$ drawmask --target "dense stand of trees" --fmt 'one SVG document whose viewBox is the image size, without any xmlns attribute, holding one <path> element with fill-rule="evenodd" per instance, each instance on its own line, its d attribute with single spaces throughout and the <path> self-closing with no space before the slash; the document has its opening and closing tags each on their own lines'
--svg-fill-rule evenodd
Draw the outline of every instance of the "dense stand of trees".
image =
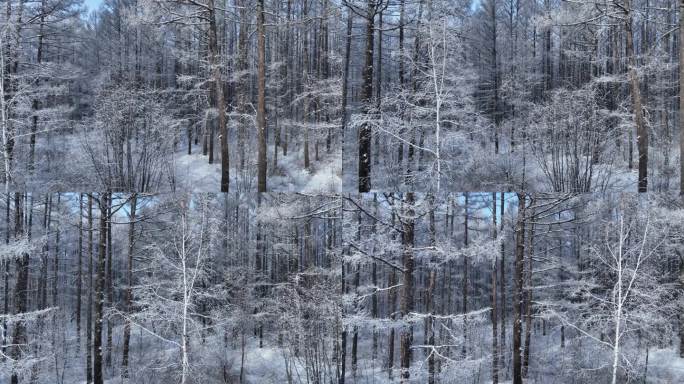
<svg viewBox="0 0 684 384">
<path fill-rule="evenodd" d="M 368 12 L 362 13 L 357 2 L 345 1 L 363 23 L 366 44 L 362 78 L 363 92 L 347 135 L 344 170 L 347 190 L 357 190 L 354 178 L 358 179 L 358 191 L 418 190 L 435 192 L 446 186 L 456 190 L 527 190 L 580 193 L 609 190 L 632 191 L 667 191 L 677 188 L 677 140 L 682 124 L 678 113 L 679 75 L 677 64 L 681 45 L 675 33 L 679 26 L 677 2 L 644 0 L 615 2 L 587 1 L 574 2 L 507 0 L 487 0 L 475 3 L 431 0 L 368 2 Z"/>
<path fill-rule="evenodd" d="M 677 136 L 681 130 L 679 95 L 681 45 L 677 30 L 682 17 L 676 0 L 627 0 L 608 3 L 591 0 L 574 2 L 510 0 L 459 1 L 433 0 L 204 0 L 106 1 L 90 14 L 79 0 L 5 1 L 1 22 L 3 180 L 8 187 L 35 189 L 48 181 L 50 189 L 103 189 L 160 192 L 185 187 L 198 191 L 338 191 L 343 187 L 350 191 L 417 190 L 530 190 L 547 192 L 668 191 L 677 188 Z"/>
<path fill-rule="evenodd" d="M 3 382 L 102 382 L 119 377 L 130 382 L 294 382 L 354 382 L 375 379 L 402 382 L 570 381 L 678 380 L 667 359 L 680 358 L 681 262 L 682 206 L 677 196 L 595 195 L 547 195 L 516 193 L 468 193 L 444 195 L 409 193 L 320 196 L 265 194 L 250 198 L 237 195 L 103 193 L 13 194 L 1 196 L 8 214 L 2 222 L 2 326 L 0 378 Z"/>
<path fill-rule="evenodd" d="M 12 0 L 5 2 L 0 27 L 2 34 L 2 95 L 3 181 L 10 189 L 35 190 L 49 180 L 48 188 L 56 189 L 168 191 L 182 187 L 209 192 L 287 190 L 295 189 L 322 192 L 340 189 L 342 132 L 340 107 L 342 66 L 338 57 L 344 45 L 344 24 L 333 23 L 343 11 L 334 1 L 291 0 L 287 1 L 236 0 L 231 2 L 169 0 L 144 2 L 107 0 L 89 13 L 79 0 L 48 0 L 36 2 Z M 268 187 L 266 179 L 277 180 Z"/>
<path fill-rule="evenodd" d="M 4 0 L 0 7 L 0 181 L 0 382 L 19 383 L 363 383 L 684 382 L 684 253 L 684 200 L 671 191 L 684 191 L 684 28 L 684 2 L 672 0 L 559 1 L 501 0 L 103 0 L 97 9 L 87 9 L 82 0 Z"/>
</svg>

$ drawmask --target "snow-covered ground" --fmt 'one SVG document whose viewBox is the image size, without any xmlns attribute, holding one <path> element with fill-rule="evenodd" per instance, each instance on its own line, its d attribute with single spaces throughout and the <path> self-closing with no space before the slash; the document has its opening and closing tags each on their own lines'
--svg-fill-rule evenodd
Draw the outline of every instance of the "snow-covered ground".
<svg viewBox="0 0 684 384">
<path fill-rule="evenodd" d="M 267 187 L 269 192 L 288 192 L 323 193 L 340 192 L 342 183 L 342 157 L 340 149 L 329 154 L 322 153 L 319 161 L 315 161 L 312 153 L 310 170 L 306 170 L 298 153 L 289 152 L 288 156 L 283 156 L 281 151 L 278 156 L 278 164 L 276 169 L 272 169 L 272 161 L 273 147 L 269 146 L 268 152 L 270 161 L 267 179 Z M 209 164 L 206 156 L 202 156 L 200 147 L 194 146 L 192 155 L 182 152 L 177 152 L 174 156 L 175 178 L 178 189 L 196 192 L 218 192 L 220 188 L 220 159 L 216 159 L 214 164 Z M 231 163 L 231 174 L 230 189 L 247 192 L 256 188 L 256 167 L 252 164 L 246 164 L 246 170 L 239 174 L 234 163 Z"/>
</svg>

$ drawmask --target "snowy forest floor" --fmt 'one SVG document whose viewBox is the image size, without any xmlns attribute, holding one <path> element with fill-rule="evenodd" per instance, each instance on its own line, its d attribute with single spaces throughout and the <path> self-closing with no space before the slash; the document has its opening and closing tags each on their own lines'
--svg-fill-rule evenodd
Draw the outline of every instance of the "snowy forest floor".
<svg viewBox="0 0 684 384">
<path fill-rule="evenodd" d="M 271 169 L 272 163 L 273 146 L 269 146 L 268 150 L 269 158 L 269 174 L 267 178 L 268 190 L 274 192 L 290 192 L 319 193 L 336 192 L 341 190 L 342 156 L 340 149 L 327 155 L 323 150 L 319 161 L 312 160 L 310 170 L 305 169 L 298 153 L 291 152 L 286 156 L 281 156 L 283 151 L 279 150 L 277 170 Z M 185 152 L 176 152 L 174 156 L 176 186 L 181 189 L 195 192 L 220 191 L 220 159 L 215 160 L 214 164 L 209 164 L 206 157 L 201 154 L 201 147 L 194 145 L 190 156 Z M 245 171 L 238 173 L 235 163 L 231 163 L 231 190 L 235 189 L 240 192 L 247 192 L 256 188 L 256 164 L 245 164 Z"/>
<path fill-rule="evenodd" d="M 566 331 L 566 345 L 561 349 L 559 328 L 549 328 L 546 335 L 542 335 L 539 326 L 532 333 L 530 369 L 527 383 L 606 383 L 610 376 L 610 351 L 600 348 L 586 338 L 574 337 Z M 169 341 L 153 336 L 134 325 L 131 334 L 130 380 L 121 379 L 120 367 L 123 326 L 115 326 L 113 330 L 112 364 L 105 367 L 105 384 L 134 383 L 160 383 L 177 382 L 180 368 L 179 349 Z M 275 341 L 264 338 L 263 347 L 259 348 L 259 339 L 248 331 L 245 336 L 243 383 L 279 384 L 287 382 L 288 370 L 293 383 L 307 383 L 304 350 L 296 357 L 291 350 L 277 346 Z M 190 360 L 191 383 L 214 382 L 238 383 L 240 377 L 242 354 L 238 337 L 221 331 L 217 334 L 197 335 L 191 339 L 192 356 L 202 356 L 199 360 Z M 487 325 L 483 324 L 470 332 L 471 338 L 467 343 L 468 350 L 466 359 L 442 361 L 437 378 L 440 384 L 473 383 L 491 383 L 489 347 L 491 340 Z M 684 382 L 684 359 L 679 357 L 674 346 L 650 346 L 647 357 L 645 345 L 628 345 L 625 354 L 633 365 L 640 368 L 641 376 L 622 379 L 651 384 L 672 384 Z M 35 372 L 38 383 L 85 383 L 83 350 L 85 340 L 81 340 L 81 352 L 74 350 L 74 325 L 72 322 L 52 343 L 54 349 L 41 352 L 41 357 L 52 363 L 42 364 L 40 372 Z M 399 360 L 395 361 L 391 378 L 387 368 L 387 329 L 379 329 L 377 357 L 373 358 L 371 351 L 372 337 L 370 331 L 359 330 L 359 352 L 357 369 L 347 366 L 346 382 L 354 384 L 384 384 L 399 382 Z M 426 352 L 415 346 L 411 361 L 411 383 L 427 383 Z M 500 383 L 511 383 L 510 359 L 505 359 L 500 374 Z M 418 340 L 423 339 L 419 327 L 414 327 L 414 337 Z M 510 357 L 511 347 L 507 342 L 504 354 Z M 0 382 L 9 379 L 1 371 Z M 398 360 L 398 349 L 394 357 Z"/>
</svg>

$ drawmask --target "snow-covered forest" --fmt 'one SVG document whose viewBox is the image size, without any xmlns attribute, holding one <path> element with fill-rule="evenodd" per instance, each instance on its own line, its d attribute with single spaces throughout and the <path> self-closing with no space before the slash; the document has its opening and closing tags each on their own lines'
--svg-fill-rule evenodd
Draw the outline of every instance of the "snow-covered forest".
<svg viewBox="0 0 684 384">
<path fill-rule="evenodd" d="M 684 383 L 684 97 L 684 0 L 0 0 L 0 384 L 363 384 Z"/>
<path fill-rule="evenodd" d="M 2 324 L 0 382 L 17 383 L 383 383 L 388 382 L 472 383 L 566 383 L 613 382 L 680 383 L 684 378 L 682 310 L 684 207 L 679 196 L 626 194 L 609 196 L 503 193 L 418 194 L 409 192 L 353 195 L 260 194 L 256 198 L 238 194 L 137 194 L 101 193 L 11 194 L 1 198 L 8 214 L 2 221 Z"/>
<path fill-rule="evenodd" d="M 100 190 L 162 192 L 290 192 L 477 191 L 600 192 L 673 191 L 680 181 L 678 139 L 682 124 L 679 91 L 682 30 L 678 28 L 682 15 L 675 0 L 566 1 L 496 0 L 102 0 L 98 7 L 85 7 L 81 0 L 4 0 L 0 28 L 3 167 L 0 174 L 9 189 L 44 191 Z"/>
<path fill-rule="evenodd" d="M 181 191 L 220 192 L 293 191 L 328 192 L 341 190 L 342 152 L 340 65 L 332 45 L 338 35 L 329 21 L 339 13 L 339 6 L 330 2 L 272 2 L 245 0 L 229 2 L 170 0 L 106 0 L 90 13 L 80 0 L 3 0 L 0 21 L 3 164 L 2 179 L 12 189 L 43 191 L 104 190 L 166 192 Z"/>
<path fill-rule="evenodd" d="M 441 190 L 474 191 L 522 190 L 543 192 L 662 191 L 677 189 L 678 139 L 682 124 L 679 90 L 682 55 L 682 15 L 675 1 L 643 0 L 606 1 L 600 0 L 557 1 L 495 0 L 376 0 L 343 2 L 349 6 L 349 23 L 367 38 L 352 41 L 352 53 L 365 48 L 361 82 L 362 89 L 345 129 L 344 190 L 364 192 L 394 190 L 436 192 Z M 351 70 L 348 79 L 353 87 L 356 72 Z"/>
</svg>

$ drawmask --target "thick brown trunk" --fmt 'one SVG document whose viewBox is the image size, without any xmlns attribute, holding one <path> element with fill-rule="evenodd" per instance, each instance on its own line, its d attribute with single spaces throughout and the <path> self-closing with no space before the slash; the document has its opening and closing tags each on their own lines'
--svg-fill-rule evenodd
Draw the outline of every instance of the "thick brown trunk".
<svg viewBox="0 0 684 384">
<path fill-rule="evenodd" d="M 628 73 L 632 98 L 634 118 L 636 128 L 638 156 L 638 192 L 647 192 L 648 186 L 648 141 L 649 143 L 648 131 L 644 120 L 639 78 L 636 69 L 636 61 L 634 49 L 632 21 L 633 18 L 631 8 L 630 0 L 625 0 L 624 8 L 626 13 L 625 23 L 626 35 L 626 54 L 628 58 L 629 68 Z"/>
<path fill-rule="evenodd" d="M 221 151 L 221 192 L 228 192 L 230 181 L 228 135 L 226 121 L 225 101 L 223 85 L 221 78 L 221 71 L 219 61 L 219 52 L 217 27 L 214 0 L 208 0 L 209 18 L 208 40 L 210 55 L 210 62 L 212 77 L 216 99 L 216 105 L 218 116 L 220 149 Z"/>
<path fill-rule="evenodd" d="M 257 21 L 258 57 L 258 100 L 257 111 L 258 157 L 258 192 L 266 192 L 267 186 L 266 182 L 267 168 L 266 135 L 265 96 L 265 21 L 264 0 L 258 0 Z"/>
</svg>

